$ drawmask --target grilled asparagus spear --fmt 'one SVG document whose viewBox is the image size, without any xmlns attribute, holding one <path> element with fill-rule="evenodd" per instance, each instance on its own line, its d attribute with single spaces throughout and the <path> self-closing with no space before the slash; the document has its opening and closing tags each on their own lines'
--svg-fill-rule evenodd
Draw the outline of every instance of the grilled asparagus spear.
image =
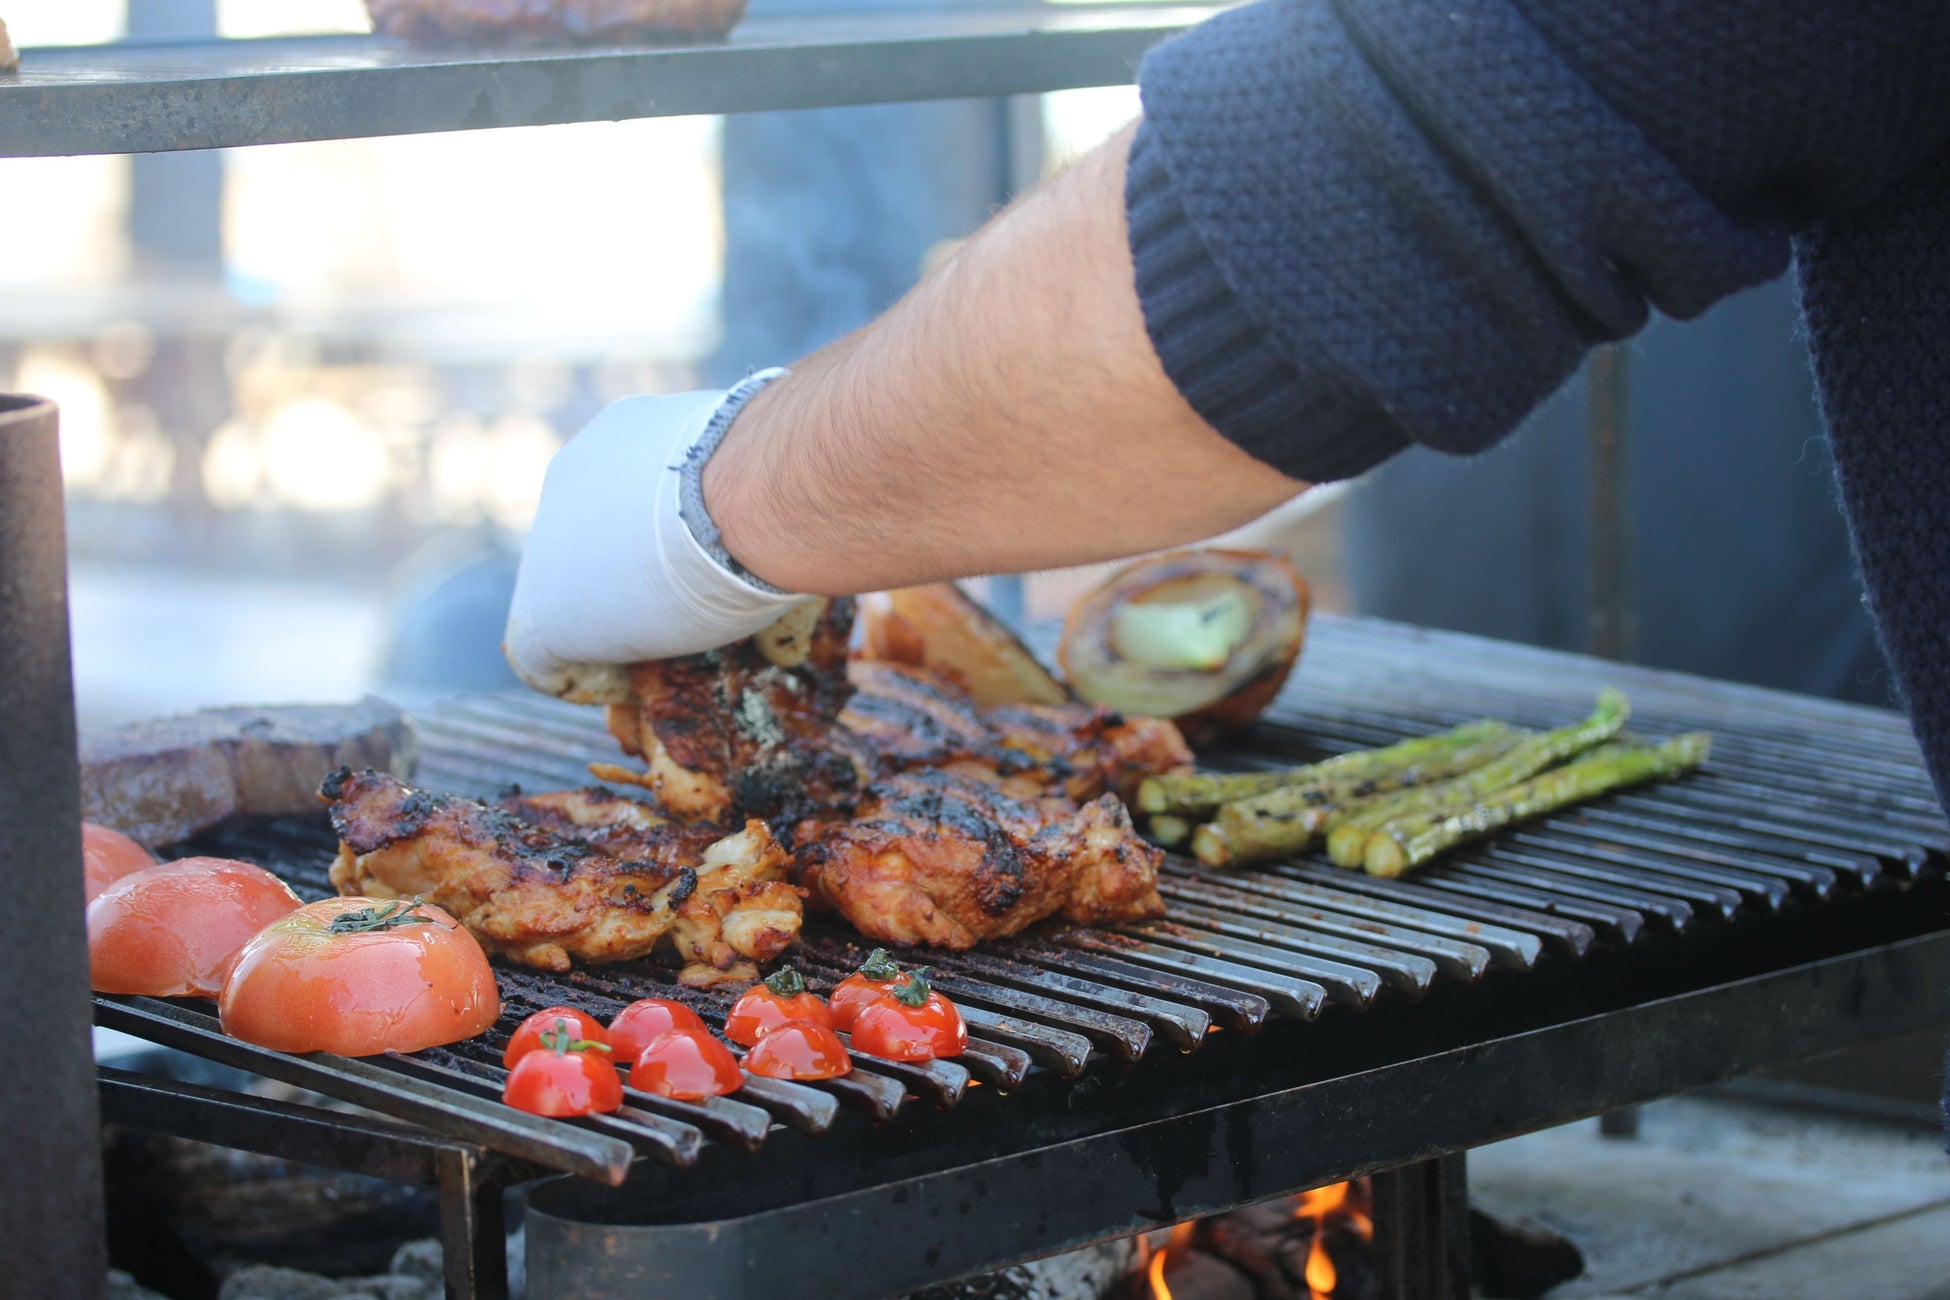
<svg viewBox="0 0 1950 1300">
<path fill-rule="evenodd" d="M 1194 852 L 1208 865 L 1217 866 L 1254 861 L 1302 850 L 1339 818 L 1393 798 L 1406 786 L 1412 791 L 1425 783 L 1440 782 L 1477 769 L 1512 751 L 1528 734 L 1500 724 L 1480 729 L 1477 739 L 1378 776 L 1332 778 L 1282 788 L 1220 806 L 1214 821 L 1194 835 Z"/>
<path fill-rule="evenodd" d="M 1347 809 L 1329 819 L 1327 853 L 1338 866 L 1361 867 L 1370 833 L 1400 818 L 1468 808 L 1492 793 L 1518 783 L 1579 752 L 1610 739 L 1620 730 L 1630 711 L 1625 695 L 1609 688 L 1601 693 L 1591 716 L 1577 724 L 1528 737 L 1495 760 L 1451 780 L 1426 787 L 1411 788 L 1361 809 Z"/>
<path fill-rule="evenodd" d="M 1167 814 L 1158 814 L 1150 817 L 1148 821 L 1149 837 L 1156 843 L 1168 849 L 1174 849 L 1183 844 L 1191 834 L 1193 829 L 1192 823 L 1183 817 Z"/>
<path fill-rule="evenodd" d="M 1467 723 L 1437 735 L 1409 739 L 1383 748 L 1347 753 L 1303 767 L 1248 773 L 1177 773 L 1145 778 L 1136 796 L 1140 812 L 1165 813 L 1195 818 L 1208 816 L 1222 805 L 1287 787 L 1315 785 L 1327 782 L 1379 781 L 1437 762 L 1456 751 L 1511 732 L 1506 723 L 1488 719 Z M 1374 785 L 1374 790 L 1393 788 L 1427 776 L 1396 781 L 1394 786 Z"/>
<path fill-rule="evenodd" d="M 1493 794 L 1468 810 L 1427 813 L 1394 820 L 1367 837 L 1362 865 L 1372 876 L 1395 877 L 1452 847 L 1504 827 L 1629 784 L 1675 776 L 1698 766 L 1707 756 L 1711 738 L 1704 732 L 1684 734 L 1657 745 L 1610 744 L 1570 763 Z"/>
</svg>

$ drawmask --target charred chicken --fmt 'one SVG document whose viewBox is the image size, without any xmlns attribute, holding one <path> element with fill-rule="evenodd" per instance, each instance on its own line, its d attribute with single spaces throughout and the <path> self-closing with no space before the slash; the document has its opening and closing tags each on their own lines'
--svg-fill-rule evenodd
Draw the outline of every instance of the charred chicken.
<svg viewBox="0 0 1950 1300">
<path fill-rule="evenodd" d="M 823 614 L 802 664 L 783 669 L 754 641 L 711 655 L 632 667 L 637 703 L 610 707 L 609 726 L 626 750 L 647 759 L 647 773 L 594 764 L 603 779 L 631 779 L 655 789 L 663 806 L 686 815 L 771 817 L 790 841 L 795 879 L 865 934 L 885 941 L 965 948 L 1058 913 L 1078 922 L 1130 920 L 1162 911 L 1154 883 L 1160 854 L 1139 837 L 1113 792 L 1190 762 L 1190 753 L 1172 725 L 1082 704 L 1011 704 L 982 708 L 957 684 L 912 665 L 844 658 L 852 609 L 836 601 Z"/>
<path fill-rule="evenodd" d="M 340 769 L 322 788 L 342 845 L 330 877 L 341 892 L 380 897 L 424 897 L 451 912 L 493 953 L 542 969 L 567 970 L 572 958 L 594 963 L 646 956 L 667 934 L 685 964 L 681 979 L 693 985 L 745 979 L 792 942 L 801 926 L 803 892 L 786 881 L 786 856 L 761 820 L 728 834 L 713 824 L 671 822 L 641 804 L 602 790 L 573 791 L 487 803 L 412 789 L 387 774 Z"/>
<path fill-rule="evenodd" d="M 974 764 L 952 769 L 922 769 L 890 775 L 869 785 L 852 819 L 803 821 L 795 830 L 794 869 L 816 900 L 838 912 L 865 935 L 890 942 L 966 949 L 985 939 L 1008 935 L 1055 913 L 1078 922 L 1129 920 L 1164 912 L 1155 884 L 1161 853 L 1138 837 L 1121 802 L 1106 794 L 1081 807 L 1061 795 L 1038 792 L 1032 782 L 1002 778 Z"/>
</svg>

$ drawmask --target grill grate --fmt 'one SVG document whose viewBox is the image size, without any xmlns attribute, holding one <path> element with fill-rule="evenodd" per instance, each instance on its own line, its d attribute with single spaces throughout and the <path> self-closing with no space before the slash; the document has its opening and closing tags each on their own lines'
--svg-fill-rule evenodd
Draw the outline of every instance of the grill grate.
<svg viewBox="0 0 1950 1300">
<path fill-rule="evenodd" d="M 1655 736 L 1703 726 L 1716 733 L 1712 760 L 1682 782 L 1625 792 L 1518 829 L 1396 882 L 1365 877 L 1310 858 L 1252 870 L 1209 873 L 1187 858 L 1170 859 L 1161 882 L 1169 917 L 1113 929 L 1047 926 L 968 954 L 907 951 L 899 959 L 929 966 L 969 1019 L 971 1050 L 959 1060 L 903 1065 L 858 1055 L 853 1076 L 816 1085 L 757 1080 L 735 1097 L 690 1105 L 631 1091 L 623 1112 L 596 1120 L 501 1122 L 499 1047 L 523 1015 L 562 1002 L 605 1016 L 638 996 L 676 997 L 720 1025 L 734 994 L 678 988 L 669 969 L 649 962 L 593 967 L 558 976 L 499 966 L 505 1016 L 486 1040 L 369 1062 L 284 1058 L 226 1040 L 196 1005 L 99 997 L 104 1022 L 421 1122 L 439 1122 L 537 1164 L 616 1182 L 624 1153 L 687 1167 L 711 1144 L 750 1152 L 782 1127 L 818 1135 L 841 1123 L 842 1109 L 885 1121 L 906 1105 L 954 1106 L 978 1086 L 1010 1092 L 1038 1073 L 1063 1078 L 1196 1050 L 1213 1031 L 1253 1033 L 1274 1019 L 1305 1021 L 1483 980 L 1492 969 L 1520 972 L 1665 935 L 1709 936 L 1716 931 L 1940 871 L 1950 837 L 1903 719 L 1891 714 L 1364 620 L 1318 619 L 1303 667 L 1268 717 L 1229 748 L 1202 756 L 1215 767 L 1283 766 L 1493 715 L 1538 728 L 1581 713 L 1601 683 L 1630 691 L 1636 729 Z M 442 701 L 418 716 L 424 786 L 468 794 L 584 785 L 587 761 L 614 753 L 597 713 L 530 696 L 475 696 Z M 322 896 L 335 842 L 322 817 L 234 821 L 197 840 L 195 850 L 258 860 L 308 896 Z M 859 939 L 813 919 L 794 958 L 818 988 L 838 980 L 866 956 Z"/>
</svg>

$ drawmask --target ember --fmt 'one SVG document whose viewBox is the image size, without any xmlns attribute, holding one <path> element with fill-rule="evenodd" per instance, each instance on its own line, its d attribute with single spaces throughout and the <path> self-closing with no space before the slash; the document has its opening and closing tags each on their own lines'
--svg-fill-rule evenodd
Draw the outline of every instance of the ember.
<svg viewBox="0 0 1950 1300">
<path fill-rule="evenodd" d="M 1315 1189 L 1301 1195 L 1175 1226 L 1161 1248 L 1149 1238 L 1140 1239 L 1141 1272 L 1127 1292 L 1136 1300 L 1353 1300 L 1374 1294 L 1373 1269 L 1369 1257 L 1373 1234 L 1371 1193 L 1366 1180 Z"/>
<path fill-rule="evenodd" d="M 1294 1210 L 1294 1218 L 1310 1222 L 1310 1246 L 1303 1278 L 1310 1291 L 1309 1300 L 1329 1300 L 1334 1294 L 1338 1280 L 1338 1272 L 1326 1247 L 1328 1224 L 1337 1221 L 1344 1222 L 1362 1242 L 1371 1242 L 1373 1237 L 1372 1221 L 1364 1210 L 1355 1208 L 1355 1184 L 1345 1182 L 1302 1193 Z M 1360 1191 L 1365 1197 L 1366 1189 L 1364 1183 Z"/>
</svg>

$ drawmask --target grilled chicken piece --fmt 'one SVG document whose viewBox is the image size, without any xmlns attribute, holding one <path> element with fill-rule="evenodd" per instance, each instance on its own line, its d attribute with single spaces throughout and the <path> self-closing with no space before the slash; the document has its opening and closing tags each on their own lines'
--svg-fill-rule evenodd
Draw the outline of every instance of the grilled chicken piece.
<svg viewBox="0 0 1950 1300">
<path fill-rule="evenodd" d="M 1059 913 L 1076 922 L 1114 922 L 1163 913 L 1155 878 L 1162 855 L 1139 838 L 1113 792 L 1191 761 L 1183 739 L 1168 721 L 1124 719 L 1110 710 L 1079 704 L 977 706 L 965 690 L 919 668 L 884 661 L 845 661 L 851 608 L 834 601 L 811 634 L 804 663 L 785 668 L 759 638 L 713 654 L 631 666 L 637 705 L 610 707 L 609 726 L 626 751 L 646 757 L 648 773 L 592 764 L 598 778 L 649 785 L 665 808 L 684 816 L 763 815 L 788 828 L 797 881 L 874 939 L 964 949 Z"/>
<path fill-rule="evenodd" d="M 782 667 L 760 637 L 702 655 L 632 665 L 628 671 L 636 703 L 608 707 L 608 727 L 625 752 L 645 758 L 647 772 L 609 764 L 590 765 L 600 780 L 638 784 L 654 791 L 661 806 L 679 817 L 721 820 L 732 815 L 759 816 L 787 823 L 809 816 L 844 816 L 868 780 L 887 772 L 973 761 L 1005 777 L 1024 775 L 1081 803 L 1110 790 L 1129 793 L 1142 778 L 1191 763 L 1191 754 L 1173 724 L 1157 719 L 1125 719 L 1111 710 L 1082 704 L 977 706 L 965 690 L 921 668 L 884 661 L 846 659 L 853 604 L 832 600 L 808 637 L 803 663 Z"/>
<path fill-rule="evenodd" d="M 1005 776 L 1026 776 L 1081 803 L 1110 790 L 1130 792 L 1142 778 L 1191 763 L 1192 755 L 1176 728 L 1167 721 L 1145 718 L 1127 719 L 1108 709 L 1080 704 L 1040 705 L 1020 704 L 981 709 L 965 692 L 922 669 L 883 661 L 855 660 L 847 670 L 855 692 L 839 719 L 887 768 L 904 769 L 974 762 Z"/>
<path fill-rule="evenodd" d="M 891 775 L 869 785 L 851 821 L 804 820 L 795 830 L 794 866 L 801 882 L 868 937 L 899 944 L 926 943 L 960 951 L 988 938 L 1009 935 L 1053 913 L 1081 923 L 1125 921 L 1164 913 L 1155 880 L 1162 853 L 1139 839 L 1122 804 L 1106 794 L 1080 809 L 1065 797 L 1037 793 L 1020 777 L 1000 777 L 976 763 L 948 769 L 922 769 Z"/>
<path fill-rule="evenodd" d="M 817 808 L 842 809 L 849 805 L 869 771 L 868 760 L 836 725 L 852 689 L 844 673 L 853 602 L 836 599 L 828 603 L 801 654 L 781 655 L 778 646 L 755 638 L 703 654 L 631 665 L 629 673 L 635 704 L 608 706 L 607 725 L 625 752 L 645 758 L 648 770 L 640 774 L 613 764 L 591 764 L 591 772 L 601 780 L 633 783 L 653 790 L 661 807 L 684 819 L 722 820 L 734 814 L 792 820 Z"/>
<path fill-rule="evenodd" d="M 387 774 L 340 769 L 322 788 L 342 845 L 330 877 L 340 892 L 386 898 L 423 896 L 459 918 L 489 951 L 526 965 L 562 972 L 572 963 L 627 960 L 647 955 L 667 933 L 686 963 L 680 979 L 698 985 L 754 978 L 757 963 L 776 957 L 799 933 L 804 892 L 785 881 L 786 856 L 760 820 L 728 835 L 718 826 L 671 823 L 640 804 L 599 789 L 506 799 L 495 805 L 412 789 Z"/>
</svg>

